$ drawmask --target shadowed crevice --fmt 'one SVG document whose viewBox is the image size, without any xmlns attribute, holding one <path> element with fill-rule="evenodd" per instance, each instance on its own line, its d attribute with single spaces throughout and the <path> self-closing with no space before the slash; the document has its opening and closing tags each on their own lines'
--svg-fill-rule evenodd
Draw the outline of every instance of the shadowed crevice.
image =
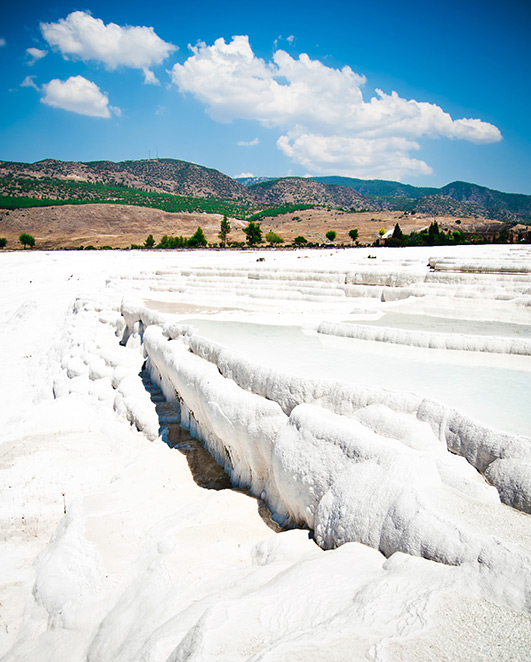
<svg viewBox="0 0 531 662">
<path fill-rule="evenodd" d="M 172 448 L 177 450 L 185 456 L 192 476 L 196 484 L 201 488 L 217 490 L 230 489 L 243 493 L 257 501 L 258 512 L 263 521 L 272 529 L 277 532 L 285 530 L 273 520 L 271 512 L 263 500 L 257 498 L 248 491 L 232 485 L 228 474 L 198 439 L 192 436 L 188 430 L 180 425 L 180 416 L 179 403 L 167 402 L 161 389 L 151 379 L 148 370 L 144 368 L 139 375 L 146 390 L 155 406 L 159 421 L 159 433 L 163 441 Z"/>
</svg>

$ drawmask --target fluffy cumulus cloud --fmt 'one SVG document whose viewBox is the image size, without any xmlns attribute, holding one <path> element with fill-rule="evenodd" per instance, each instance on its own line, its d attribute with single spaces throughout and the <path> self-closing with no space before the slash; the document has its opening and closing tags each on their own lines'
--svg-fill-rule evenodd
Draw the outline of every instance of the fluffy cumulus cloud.
<svg viewBox="0 0 531 662">
<path fill-rule="evenodd" d="M 229 122 L 235 119 L 255 120 L 268 127 L 279 127 L 283 133 L 277 142 L 279 149 L 295 161 L 314 172 L 366 177 L 391 177 L 399 179 L 410 173 L 429 174 L 432 169 L 424 162 L 412 157 L 410 153 L 420 149 L 418 139 L 444 137 L 482 143 L 496 142 L 502 138 L 496 126 L 477 119 L 454 119 L 437 105 L 402 98 L 395 92 L 387 94 L 380 90 L 367 101 L 361 91 L 367 80 L 347 66 L 337 70 L 303 54 L 295 59 L 283 50 L 277 50 L 269 63 L 254 54 L 247 36 L 235 36 L 228 44 L 221 37 L 210 46 L 203 43 L 191 48 L 192 53 L 184 63 L 173 66 L 172 80 L 182 92 L 189 92 L 206 105 L 208 114 L 216 121 Z"/>
<path fill-rule="evenodd" d="M 285 155 L 314 173 L 377 178 L 401 179 L 405 173 L 432 174 L 432 168 L 424 162 L 410 157 L 410 151 L 420 149 L 419 144 L 402 137 L 364 138 L 352 136 L 337 135 L 325 135 L 307 132 L 298 127 L 277 139 L 277 146 Z"/>
<path fill-rule="evenodd" d="M 79 75 L 68 78 L 65 82 L 55 78 L 42 86 L 43 96 L 41 100 L 44 104 L 79 114 L 94 117 L 107 118 L 111 117 L 111 113 L 120 114 L 119 108 L 110 107 L 107 95 L 101 92 L 98 85 Z"/>
<path fill-rule="evenodd" d="M 114 23 L 104 24 L 102 20 L 92 17 L 88 12 L 76 11 L 69 14 L 66 18 L 54 23 L 41 23 L 42 34 L 50 46 L 59 50 L 65 58 L 76 57 L 85 60 L 97 60 L 110 69 L 122 66 L 143 70 L 145 83 L 159 83 L 151 68 L 162 63 L 177 47 L 162 40 L 154 31 L 153 27 L 137 26 L 120 26 Z"/>
</svg>

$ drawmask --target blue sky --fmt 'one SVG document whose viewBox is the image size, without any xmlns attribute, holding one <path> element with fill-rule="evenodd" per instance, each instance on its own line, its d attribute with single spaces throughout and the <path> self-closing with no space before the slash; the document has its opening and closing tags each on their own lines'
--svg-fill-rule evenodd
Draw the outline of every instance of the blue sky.
<svg viewBox="0 0 531 662">
<path fill-rule="evenodd" d="M 0 27 L 0 63 L 2 67 L 0 131 L 0 159 L 31 162 L 47 158 L 87 161 L 173 157 L 216 168 L 231 176 L 336 175 L 399 180 L 416 185 L 441 186 L 458 178 L 505 191 L 531 194 L 531 73 L 531 10 L 527 1 L 373 2 L 248 2 L 119 3 L 110 0 L 79 5 L 61 1 L 47 6 L 32 1 L 4 8 Z"/>
</svg>

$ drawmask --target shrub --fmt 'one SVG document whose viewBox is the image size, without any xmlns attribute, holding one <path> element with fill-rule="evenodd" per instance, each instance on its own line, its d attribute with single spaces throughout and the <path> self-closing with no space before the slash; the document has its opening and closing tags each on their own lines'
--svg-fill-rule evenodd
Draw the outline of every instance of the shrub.
<svg viewBox="0 0 531 662">
<path fill-rule="evenodd" d="M 176 237 L 165 235 L 161 239 L 160 243 L 157 246 L 157 248 L 166 249 L 170 249 L 183 248 L 187 246 L 188 240 L 180 236 Z"/>
<path fill-rule="evenodd" d="M 398 247 L 402 245 L 402 244 L 401 240 L 393 237 L 390 237 L 385 239 L 385 246 L 390 247 Z"/>
<path fill-rule="evenodd" d="M 332 242 L 335 240 L 337 235 L 335 231 L 331 230 L 330 230 L 326 232 L 326 235 L 325 235 L 328 240 Z"/>
<path fill-rule="evenodd" d="M 304 245 L 308 243 L 308 240 L 303 236 L 297 236 L 293 241 L 294 244 L 298 246 L 300 246 Z"/>
<path fill-rule="evenodd" d="M 358 238 L 358 229 L 353 229 L 349 231 L 349 235 L 352 241 L 356 241 Z"/>
<path fill-rule="evenodd" d="M 508 227 L 507 229 L 506 227 L 502 229 L 498 235 L 494 237 L 493 242 L 494 243 L 509 243 L 509 234 Z"/>
<path fill-rule="evenodd" d="M 155 241 L 152 234 L 149 234 L 144 243 L 144 247 L 150 249 L 154 247 L 155 243 Z"/>
<path fill-rule="evenodd" d="M 4 248 L 5 247 L 7 243 L 7 239 L 2 237 L 1 239 L 0 237 L 0 248 Z"/>
<path fill-rule="evenodd" d="M 283 243 L 284 241 L 279 235 L 272 231 L 269 231 L 266 235 L 266 241 L 271 245 Z"/>
</svg>

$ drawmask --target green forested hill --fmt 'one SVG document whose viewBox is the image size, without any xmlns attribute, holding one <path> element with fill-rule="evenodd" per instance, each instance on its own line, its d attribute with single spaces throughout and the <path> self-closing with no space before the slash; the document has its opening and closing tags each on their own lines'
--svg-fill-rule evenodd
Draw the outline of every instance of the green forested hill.
<svg viewBox="0 0 531 662">
<path fill-rule="evenodd" d="M 115 163 L 110 161 L 68 162 L 49 159 L 32 164 L 0 161 L 0 207 L 7 208 L 105 202 L 153 207 L 169 211 L 207 211 L 245 218 L 264 209 L 288 206 L 327 207 L 353 211 L 370 210 L 416 211 L 436 215 L 463 216 L 495 219 L 509 222 L 531 224 L 531 196 L 505 193 L 470 183 L 456 181 L 441 188 L 419 187 L 387 180 L 367 180 L 337 176 L 309 178 L 293 177 L 275 178 L 247 178 L 244 184 L 214 169 L 175 159 L 153 159 Z"/>
<path fill-rule="evenodd" d="M 366 180 L 344 177 L 318 177 L 314 180 L 327 184 L 339 184 L 353 189 L 373 200 L 382 204 L 385 208 L 397 210 L 416 210 L 434 214 L 467 215 L 483 216 L 505 221 L 531 223 L 531 195 L 505 193 L 470 183 L 457 181 L 440 188 L 417 187 L 392 181 L 382 180 Z"/>
</svg>

